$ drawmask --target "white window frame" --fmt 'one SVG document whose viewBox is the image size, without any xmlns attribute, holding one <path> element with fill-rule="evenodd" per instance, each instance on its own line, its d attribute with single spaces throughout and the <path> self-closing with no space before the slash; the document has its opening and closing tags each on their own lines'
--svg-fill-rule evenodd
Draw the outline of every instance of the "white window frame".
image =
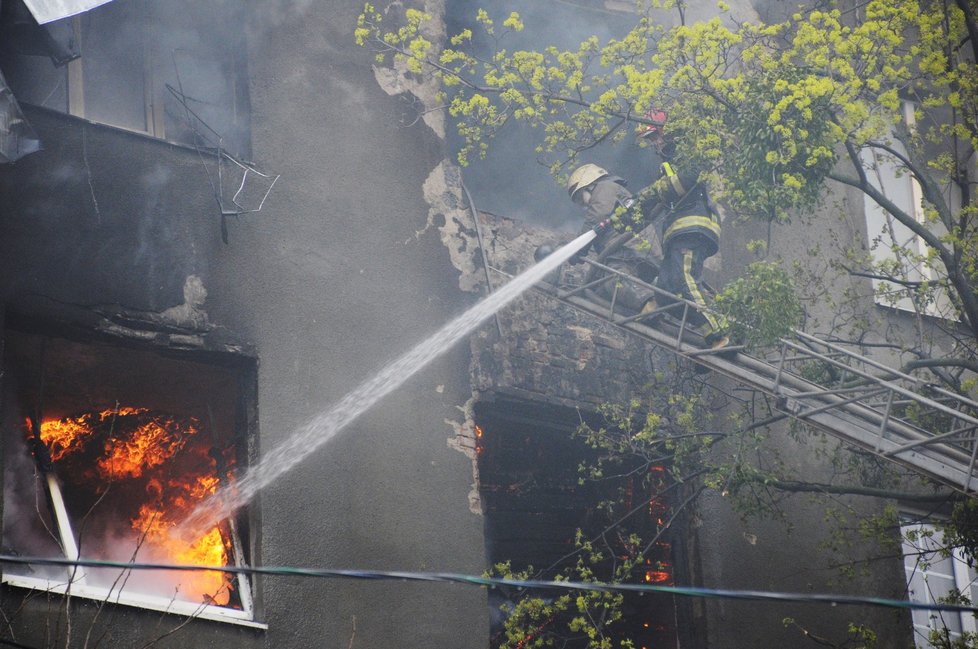
<svg viewBox="0 0 978 649">
<path fill-rule="evenodd" d="M 904 268 L 904 280 L 918 282 L 930 282 L 946 275 L 939 260 L 928 263 L 898 258 L 889 247 L 895 243 L 910 250 L 911 254 L 918 257 L 927 257 L 928 247 L 921 238 L 883 209 L 870 197 L 864 193 L 864 212 L 871 258 L 876 263 L 896 261 Z M 923 194 L 919 181 L 889 155 L 868 147 L 860 155 L 870 184 L 919 223 L 936 230 L 940 234 L 940 224 L 928 223 L 923 208 Z M 873 277 L 874 300 L 879 305 L 910 312 L 918 312 L 909 296 L 896 297 L 908 289 L 889 281 Z M 921 312 L 929 316 L 946 317 L 953 312 L 949 298 L 943 290 L 939 290 L 935 300 L 925 305 Z M 905 100 L 900 104 L 904 122 L 912 132 L 916 127 L 915 104 Z M 947 197 L 953 210 L 961 203 L 956 189 L 952 189 Z M 893 138 L 892 147 L 902 154 L 906 153 L 902 143 Z"/>
<path fill-rule="evenodd" d="M 120 576 L 117 582 L 121 586 L 108 588 L 89 584 L 86 579 L 86 567 L 66 568 L 63 579 L 36 577 L 12 573 L 5 569 L 0 576 L 0 583 L 32 590 L 148 609 L 169 613 L 266 629 L 268 625 L 254 620 L 254 607 L 247 573 L 237 573 L 236 579 L 242 607 L 238 609 L 178 599 L 174 596 L 164 596 L 128 591 L 124 589 L 126 569 L 117 568 Z M 75 561 L 81 558 L 70 518 L 65 508 L 59 483 L 55 475 L 49 473 L 44 476 L 52 510 L 52 520 L 57 532 L 64 559 Z M 234 559 L 238 567 L 244 566 L 241 556 L 242 551 L 235 537 Z"/>
<path fill-rule="evenodd" d="M 2 583 L 35 591 L 81 598 L 157 611 L 196 618 L 229 623 L 267 630 L 268 624 L 253 620 L 253 610 L 239 610 L 204 604 L 198 604 L 167 597 L 157 596 L 89 585 L 78 581 L 48 579 L 3 573 Z"/>
<path fill-rule="evenodd" d="M 232 575 L 241 609 L 178 598 L 178 593 L 158 590 L 159 594 L 140 592 L 126 588 L 126 575 L 139 568 L 97 567 L 103 574 L 101 582 L 106 583 L 105 573 L 120 577 L 111 581 L 111 587 L 92 583 L 85 574 L 96 569 L 79 566 L 56 566 L 45 569 L 46 575 L 40 576 L 25 574 L 17 568 L 22 564 L 0 565 L 0 584 L 42 592 L 152 610 L 184 616 L 229 623 L 256 628 L 267 629 L 267 624 L 254 619 L 256 613 L 250 577 L 247 572 L 238 572 Z M 77 521 L 73 522 L 65 504 L 62 487 L 55 471 L 38 470 L 35 465 L 31 488 L 26 486 L 27 472 L 21 467 L 14 469 L 16 477 L 24 487 L 23 493 L 17 492 L 12 502 L 21 505 L 27 497 L 47 499 L 52 533 L 60 550 L 59 558 L 70 562 L 85 558 L 79 548 L 76 532 Z M 234 517 L 227 519 L 232 549 L 230 558 L 235 568 L 247 568 L 248 562 Z M 31 454 L 26 447 L 12 447 L 5 443 L 2 462 L 6 463 L 16 456 L 28 458 Z M 6 430 L 3 442 L 10 442 L 11 431 Z M 0 330 L 0 344 L 6 342 L 4 332 Z M 137 556 L 131 560 L 136 563 L 144 561 Z M 25 460 L 33 465 L 35 459 Z M 105 347 L 115 347 L 110 342 Z M 5 464 L 5 471 L 11 467 Z M 42 336 L 47 334 L 27 334 Z"/>
<path fill-rule="evenodd" d="M 948 557 L 942 556 L 943 534 L 934 524 L 909 515 L 903 521 L 900 528 L 904 557 L 904 566 L 909 601 L 930 604 L 936 603 L 933 593 L 928 587 L 917 593 L 911 590 L 912 580 L 917 576 L 926 586 L 930 580 L 941 581 L 951 585 L 974 602 L 978 596 L 978 574 L 969 565 L 962 551 L 958 548 L 953 549 Z M 978 623 L 973 615 L 965 613 L 913 610 L 912 614 L 915 646 L 919 649 L 934 649 L 928 640 L 929 631 L 943 629 L 948 620 L 957 622 L 963 632 L 978 633 Z M 960 637 L 961 633 L 951 631 L 951 639 Z M 917 536 L 914 541 L 907 536 Z"/>
</svg>

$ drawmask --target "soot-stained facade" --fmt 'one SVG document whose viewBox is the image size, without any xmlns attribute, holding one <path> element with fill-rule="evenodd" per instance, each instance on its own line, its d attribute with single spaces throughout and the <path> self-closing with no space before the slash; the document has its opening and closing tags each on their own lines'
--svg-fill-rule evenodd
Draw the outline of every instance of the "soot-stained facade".
<svg viewBox="0 0 978 649">
<path fill-rule="evenodd" d="M 538 244 L 569 239 L 579 216 L 556 184 L 526 190 L 549 213 L 501 216 L 477 211 L 488 191 L 521 191 L 481 174 L 471 200 L 447 149 L 444 116 L 437 110 L 404 119 L 434 91 L 403 72 L 375 67 L 371 53 L 353 47 L 352 33 L 362 2 L 149 2 L 115 0 L 74 20 L 82 58 L 55 69 L 43 58 L 5 50 L 0 65 L 43 149 L 0 167 L 0 296 L 3 337 L 4 554 L 70 553 L 69 536 L 80 556 L 115 560 L 125 554 L 97 552 L 107 540 L 152 539 L 145 507 L 163 506 L 149 521 L 176 524 L 193 503 L 169 483 L 204 478 L 209 490 L 232 484 L 328 408 L 498 284 L 528 266 Z M 569 551 L 568 533 L 601 524 L 593 504 L 603 496 L 578 485 L 576 466 L 588 453 L 573 432 L 605 403 L 643 394 L 653 373 L 672 371 L 683 362 L 603 322 L 529 291 L 317 449 L 299 453 L 233 517 L 214 525 L 216 555 L 205 563 L 480 574 L 498 560 L 550 562 Z M 89 646 L 93 636 L 108 646 L 213 647 L 485 647 L 495 639 L 507 593 L 459 585 L 278 576 L 220 577 L 195 591 L 178 579 L 124 590 L 125 578 L 78 589 L 66 603 L 63 574 L 26 563 L 3 567 L 1 636 L 32 647 Z M 646 573 L 648 582 L 818 592 L 833 586 L 817 556 L 818 512 L 802 504 L 790 513 L 794 536 L 779 523 L 745 523 L 720 494 L 707 494 L 694 514 L 675 522 Z M 629 602 L 636 634 L 653 646 L 724 647 L 790 645 L 797 637 L 781 620 L 825 615 L 802 606 L 769 607 L 666 597 Z M 110 458 L 149 439 L 183 464 L 144 459 L 139 477 Z M 744 266 L 743 243 L 758 234 L 747 229 L 724 240 L 723 264 L 711 270 L 718 284 Z M 909 637 L 909 619 L 864 612 L 893 646 Z M 900 596 L 899 565 L 861 581 L 878 593 Z M 75 422 L 84 442 L 58 442 L 53 431 Z M 622 19 L 623 2 L 583 4 Z M 425 5 L 439 19 L 447 6 L 434 0 Z M 162 553 L 146 559 L 181 563 L 179 555 Z M 796 444 L 786 435 L 775 440 L 790 455 Z M 824 467 L 804 459 L 802 468 L 817 476 Z M 117 22 L 134 29 L 112 41 Z M 38 446 L 71 452 L 46 458 Z M 802 224 L 786 241 L 810 235 Z M 655 527 L 657 509 L 643 513 Z M 202 25 L 214 30 L 200 43 Z"/>
<path fill-rule="evenodd" d="M 113 451 L 148 440 L 218 483 L 240 477 L 301 428 L 475 299 L 461 289 L 424 197 L 425 181 L 443 159 L 442 140 L 424 122 L 407 129 L 396 120 L 402 101 L 377 84 L 369 54 L 351 46 L 359 3 L 151 3 L 117 0 L 77 17 L 83 57 L 58 69 L 45 58 L 4 51 L 2 69 L 43 149 L 0 168 L 3 326 L 4 460 L 6 484 L 4 553 L 26 556 L 64 549 L 56 512 L 63 510 L 81 557 L 130 560 L 137 548 L 127 537 L 151 537 L 135 520 L 144 505 L 163 506 L 153 520 L 169 529 L 180 493 L 168 484 L 191 469 L 160 462 L 137 480 L 107 459 Z M 220 556 L 196 563 L 479 573 L 485 568 L 481 517 L 471 511 L 472 462 L 453 447 L 460 406 L 470 400 L 467 348 L 452 349 L 317 451 L 290 459 L 287 469 L 218 530 Z M 192 592 L 187 583 L 124 575 L 94 589 L 96 568 L 75 582 L 69 605 L 51 582 L 67 580 L 44 567 L 4 566 L 2 637 L 29 646 L 127 646 L 357 646 L 484 646 L 489 632 L 486 595 L 477 588 L 286 577 L 233 579 Z M 52 450 L 54 426 L 79 421 L 90 444 L 43 466 L 35 457 L 35 433 Z M 146 30 L 145 37 L 112 40 L 111 21 Z M 147 562 L 182 563 L 176 554 L 144 554 Z M 100 553 L 108 536 L 119 543 L 119 553 Z M 201 41 L 191 39 L 200 25 L 217 26 Z M 49 481 L 57 485 L 65 507 L 55 507 Z M 111 505 L 119 514 L 111 525 L 101 515 Z M 134 431 L 156 420 L 155 436 Z"/>
</svg>

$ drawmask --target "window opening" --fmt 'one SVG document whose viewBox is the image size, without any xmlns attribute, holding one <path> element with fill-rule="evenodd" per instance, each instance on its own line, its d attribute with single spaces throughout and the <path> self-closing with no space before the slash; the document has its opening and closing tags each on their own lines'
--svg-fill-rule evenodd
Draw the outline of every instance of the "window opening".
<svg viewBox="0 0 978 649">
<path fill-rule="evenodd" d="M 576 564 L 575 537 L 579 528 L 585 539 L 597 539 L 610 562 L 619 561 L 630 551 L 617 529 L 601 534 L 625 511 L 634 511 L 626 526 L 645 540 L 651 540 L 664 522 L 669 503 L 665 496 L 652 498 L 643 504 L 645 491 L 637 487 L 640 474 L 623 475 L 598 481 L 581 481 L 580 464 L 594 460 L 595 452 L 573 434 L 582 418 L 579 411 L 514 400 L 499 399 L 475 406 L 476 442 L 480 496 L 484 515 L 487 563 L 492 566 L 509 560 L 513 572 L 533 566 L 534 578 L 550 580 L 558 570 Z M 671 595 L 654 594 L 626 594 L 623 605 L 624 621 L 611 628 L 623 638 L 632 638 L 636 648 L 668 649 L 678 647 L 675 604 Z M 661 538 L 649 547 L 643 564 L 632 572 L 633 583 L 674 585 L 671 539 Z M 504 624 L 516 601 L 514 593 L 492 588 L 489 592 L 490 620 L 490 647 L 498 647 L 505 641 Z M 648 468 L 650 481 L 664 489 L 667 480 L 664 466 Z M 621 502 L 612 519 L 599 503 L 614 498 Z M 532 632 L 541 636 L 560 629 L 548 629 L 545 625 Z M 577 638 L 562 647 L 585 646 L 586 640 Z"/>
<path fill-rule="evenodd" d="M 938 281 L 947 275 L 940 261 L 931 257 L 922 239 L 884 210 L 868 196 L 864 194 L 864 209 L 872 261 L 881 270 L 880 274 L 893 277 L 897 282 L 878 277 L 873 279 L 874 295 L 878 304 L 912 312 L 919 311 L 928 315 L 944 317 L 953 312 L 946 292 L 940 289 L 928 303 L 915 305 L 912 292 L 898 282 L 917 283 Z M 927 223 L 922 203 L 923 195 L 919 183 L 894 157 L 870 147 L 862 151 L 861 156 L 870 184 L 878 190 L 904 212 L 912 216 L 919 223 Z M 911 129 L 915 128 L 914 103 L 902 102 L 903 122 Z M 949 197 L 952 207 L 960 203 L 956 189 L 948 187 Z M 894 138 L 890 145 L 902 155 L 906 155 L 905 146 Z M 928 227 L 937 228 L 939 223 L 928 223 Z"/>
<path fill-rule="evenodd" d="M 976 572 L 960 549 L 946 547 L 942 531 L 932 523 L 906 518 L 901 526 L 905 571 L 910 601 L 930 604 L 942 602 L 956 592 L 968 598 L 972 602 L 978 601 L 978 586 Z M 974 616 L 969 614 L 941 611 L 913 610 L 912 615 L 915 644 L 918 649 L 931 649 L 935 646 L 930 641 L 931 631 L 943 632 L 946 628 L 951 640 L 960 640 L 963 632 L 978 633 Z"/>
<path fill-rule="evenodd" d="M 115 0 L 69 19 L 82 57 L 58 66 L 50 58 L 10 51 L 4 54 L 3 68 L 15 96 L 23 103 L 42 106 L 94 121 L 181 144 L 226 150 L 239 159 L 250 158 L 250 122 L 244 57 L 243 8 L 235 3 L 184 3 L 177 12 L 172 6 L 141 0 Z"/>
<path fill-rule="evenodd" d="M 81 558 L 110 561 L 230 566 L 246 565 L 251 542 L 246 515 L 225 520 L 192 540 L 170 534 L 195 505 L 226 483 L 233 483 L 235 473 L 244 461 L 254 372 L 251 362 L 237 357 L 214 362 L 97 342 L 86 342 L 10 329 L 5 331 L 3 410 L 4 473 L 3 545 L 7 551 L 26 556 Z M 253 597 L 248 577 L 215 571 L 133 571 L 105 568 L 65 569 L 59 566 L 13 565 L 4 568 L 4 583 L 222 620 L 250 620 L 253 616 Z"/>
</svg>

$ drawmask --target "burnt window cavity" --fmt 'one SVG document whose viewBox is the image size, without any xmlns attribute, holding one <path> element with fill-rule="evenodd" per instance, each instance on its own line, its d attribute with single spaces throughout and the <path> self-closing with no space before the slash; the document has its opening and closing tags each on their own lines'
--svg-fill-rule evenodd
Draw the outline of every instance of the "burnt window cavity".
<svg viewBox="0 0 978 649">
<path fill-rule="evenodd" d="M 117 562 L 245 566 L 253 550 L 247 511 L 187 538 L 172 534 L 199 502 L 233 480 L 246 463 L 254 419 L 254 361 L 238 355 L 135 348 L 101 340 L 86 340 L 8 327 L 4 332 L 2 412 L 4 472 L 3 553 L 29 557 L 65 557 Z M 215 571 L 162 571 L 100 567 L 70 568 L 29 564 L 4 565 L 3 581 L 7 584 L 226 620 L 247 621 L 253 619 L 253 592 L 246 578 Z"/>
<path fill-rule="evenodd" d="M 229 0 L 204 3 L 161 3 L 148 0 L 114 0 L 89 11 L 57 22 L 59 27 L 73 33 L 69 43 L 80 56 L 69 61 L 52 56 L 40 41 L 46 35 L 39 30 L 16 29 L 17 16 L 8 11 L 3 12 L 0 33 L 20 35 L 3 43 L 0 63 L 12 91 L 20 103 L 39 106 L 184 145 L 223 149 L 240 158 L 250 157 L 250 117 L 246 73 L 243 4 Z"/>
<path fill-rule="evenodd" d="M 573 581 L 582 579 L 573 569 L 582 555 L 574 539 L 589 541 L 607 558 L 599 565 L 592 565 L 595 580 L 610 581 L 616 566 L 640 549 L 631 544 L 627 534 L 634 533 L 646 541 L 655 539 L 663 524 L 669 505 L 666 494 L 667 471 L 661 466 L 632 467 L 596 480 L 585 478 L 580 466 L 595 462 L 597 452 L 575 433 L 583 419 L 596 426 L 605 422 L 573 409 L 499 397 L 475 406 L 476 440 L 480 496 L 484 514 L 487 563 L 491 566 L 508 561 L 513 574 L 532 568 L 528 578 L 549 581 L 559 576 Z M 617 640 L 629 638 L 639 647 L 677 648 L 676 611 L 672 595 L 628 593 L 622 605 L 623 620 L 608 628 Z M 672 541 L 661 535 L 658 540 L 642 544 L 643 558 L 632 571 L 626 582 L 665 585 L 674 585 Z M 490 647 L 502 646 L 507 641 L 505 625 L 522 597 L 541 597 L 550 604 L 568 591 L 521 591 L 517 589 L 490 589 L 489 594 L 490 616 Z M 567 629 L 570 618 L 577 615 L 572 594 L 570 612 L 564 620 L 559 613 L 521 626 L 526 635 L 519 645 L 551 640 L 556 646 L 585 647 L 588 639 Z M 618 503 L 612 512 L 601 505 L 610 499 Z"/>
</svg>

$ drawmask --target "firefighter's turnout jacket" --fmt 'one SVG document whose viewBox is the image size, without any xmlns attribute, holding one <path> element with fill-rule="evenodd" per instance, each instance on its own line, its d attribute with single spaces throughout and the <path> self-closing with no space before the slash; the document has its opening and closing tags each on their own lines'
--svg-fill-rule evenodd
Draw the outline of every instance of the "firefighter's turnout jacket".
<svg viewBox="0 0 978 649">
<path fill-rule="evenodd" d="M 704 257 L 710 257 L 718 252 L 720 235 L 720 223 L 714 211 L 710 208 L 709 199 L 704 186 L 698 179 L 699 173 L 685 173 L 676 169 L 670 161 L 664 161 L 659 168 L 659 175 L 652 185 L 659 203 L 662 204 L 663 214 L 661 241 L 664 249 L 677 245 L 682 246 L 703 246 Z"/>
<path fill-rule="evenodd" d="M 591 195 L 588 201 L 581 233 L 585 232 L 614 215 L 619 207 L 628 207 L 633 204 L 635 198 L 625 186 L 625 181 L 617 176 L 609 175 L 601 178 L 590 187 Z M 652 257 L 650 247 L 641 243 L 648 234 L 640 232 L 638 236 L 603 259 L 605 265 L 648 282 L 654 281 L 657 271 L 657 265 Z M 650 290 L 641 288 L 631 284 L 626 284 L 618 288 L 616 299 L 618 303 L 634 311 L 640 310 L 653 294 Z M 591 248 L 600 255 L 610 240 L 618 234 L 613 228 L 607 228 L 593 243 Z M 607 281 L 597 291 L 610 300 L 610 294 L 615 284 Z"/>
<path fill-rule="evenodd" d="M 581 233 L 594 228 L 598 224 L 614 215 L 618 207 L 629 204 L 633 200 L 633 195 L 625 186 L 625 182 L 622 178 L 612 175 L 607 175 L 600 179 L 591 186 L 591 196 L 587 204 L 585 219 Z M 593 248 L 600 253 L 610 236 L 615 234 L 612 230 L 608 230 L 594 242 Z"/>
<path fill-rule="evenodd" d="M 704 260 L 719 252 L 720 222 L 711 206 L 705 187 L 699 180 L 699 173 L 685 173 L 676 169 L 670 161 L 661 162 L 659 176 L 653 183 L 654 199 L 660 206 L 663 216 L 661 227 L 661 238 L 663 250 L 663 261 L 656 283 L 658 287 L 689 300 L 704 309 L 689 311 L 688 319 L 706 338 L 707 344 L 712 344 L 711 339 L 720 337 L 724 324 L 721 318 L 709 312 L 701 278 Z M 664 305 L 673 302 L 660 294 L 656 299 Z"/>
</svg>

